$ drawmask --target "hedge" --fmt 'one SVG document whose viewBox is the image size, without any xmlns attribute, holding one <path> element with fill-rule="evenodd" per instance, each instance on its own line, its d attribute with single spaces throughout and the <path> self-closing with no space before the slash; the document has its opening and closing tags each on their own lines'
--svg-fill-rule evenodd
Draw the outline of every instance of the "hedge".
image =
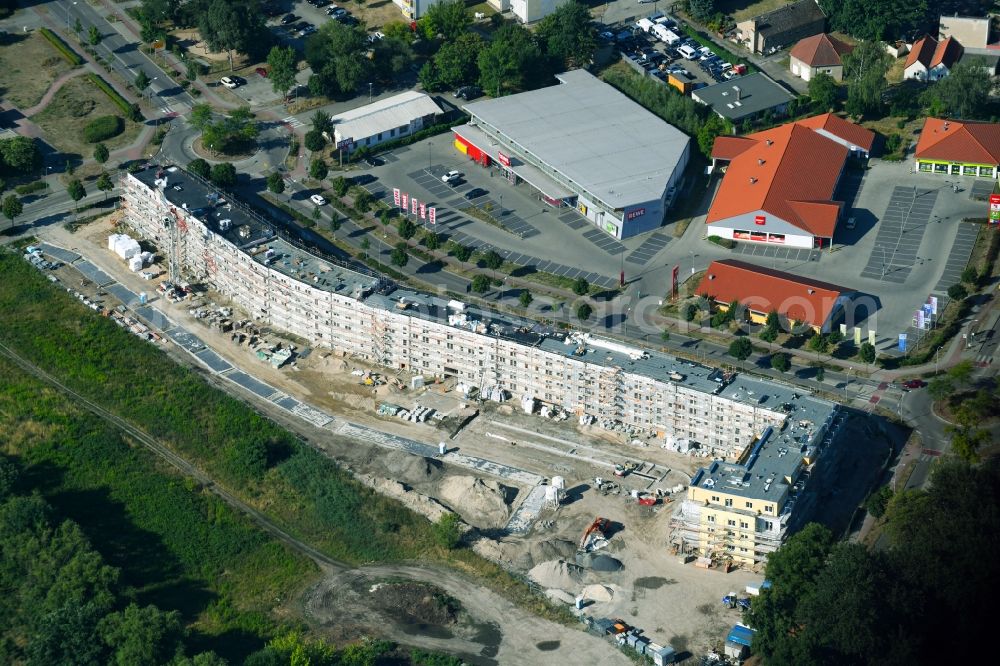
<svg viewBox="0 0 1000 666">
<path fill-rule="evenodd" d="M 14 189 L 20 196 L 28 195 L 48 188 L 48 184 L 44 181 L 40 180 L 18 186 Z"/>
<path fill-rule="evenodd" d="M 84 127 L 83 134 L 85 140 L 89 143 L 97 143 L 121 134 L 124 130 L 124 120 L 118 116 L 112 115 L 108 115 L 95 118 Z"/>
<path fill-rule="evenodd" d="M 730 239 L 724 238 L 716 235 L 712 235 L 707 237 L 708 241 L 720 246 L 728 249 L 732 249 L 736 247 L 736 242 Z"/>
<path fill-rule="evenodd" d="M 87 77 L 90 81 L 104 92 L 125 114 L 130 119 L 136 122 L 142 121 L 143 117 L 139 109 L 137 104 L 130 103 L 99 75 L 90 72 Z"/>
<path fill-rule="evenodd" d="M 43 36 L 69 63 L 75 67 L 81 66 L 84 62 L 82 58 L 75 52 L 56 34 L 47 28 L 42 27 L 38 30 Z"/>
</svg>

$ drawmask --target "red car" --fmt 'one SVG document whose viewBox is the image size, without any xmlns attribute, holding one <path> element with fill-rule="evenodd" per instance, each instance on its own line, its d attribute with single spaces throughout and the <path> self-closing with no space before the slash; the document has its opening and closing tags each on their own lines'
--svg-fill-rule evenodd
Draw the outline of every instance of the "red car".
<svg viewBox="0 0 1000 666">
<path fill-rule="evenodd" d="M 928 383 L 920 379 L 913 379 L 902 382 L 902 386 L 907 389 L 918 389 L 926 386 Z"/>
<path fill-rule="evenodd" d="M 268 78 L 268 70 L 264 67 L 256 67 L 255 72 L 259 75 L 264 78 Z"/>
</svg>

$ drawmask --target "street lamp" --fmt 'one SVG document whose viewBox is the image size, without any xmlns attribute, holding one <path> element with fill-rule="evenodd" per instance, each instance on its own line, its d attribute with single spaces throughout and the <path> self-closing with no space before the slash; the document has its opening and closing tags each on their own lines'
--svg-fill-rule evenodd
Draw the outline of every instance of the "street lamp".
<svg viewBox="0 0 1000 666">
<path fill-rule="evenodd" d="M 503 216 L 503 207 L 502 200 L 503 196 L 501 192 L 499 195 L 499 217 L 502 218 Z"/>
<path fill-rule="evenodd" d="M 372 93 L 373 87 L 373 83 L 370 82 L 368 83 L 369 87 L 369 103 L 371 103 L 372 102 L 373 92 Z"/>
</svg>

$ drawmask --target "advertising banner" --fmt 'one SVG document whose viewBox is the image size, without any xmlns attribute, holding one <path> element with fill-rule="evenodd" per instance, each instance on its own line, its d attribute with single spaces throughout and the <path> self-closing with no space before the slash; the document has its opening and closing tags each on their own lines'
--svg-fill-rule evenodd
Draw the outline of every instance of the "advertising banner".
<svg viewBox="0 0 1000 666">
<path fill-rule="evenodd" d="M 907 334 L 901 332 L 898 337 L 898 350 L 904 353 L 906 352 Z"/>
<path fill-rule="evenodd" d="M 930 296 L 928 300 L 928 304 L 931 308 L 931 313 L 936 316 L 938 313 L 938 299 L 934 296 Z"/>
<path fill-rule="evenodd" d="M 915 328 L 923 330 L 925 327 L 924 312 L 922 308 L 916 311 L 914 319 L 914 324 Z"/>
<path fill-rule="evenodd" d="M 418 212 L 418 203 L 417 199 L 413 198 L 411 198 L 411 213 L 416 216 Z"/>
<path fill-rule="evenodd" d="M 400 206 L 400 200 L 401 194 L 399 188 L 393 188 L 393 201 L 395 206 L 398 207 Z"/>
<path fill-rule="evenodd" d="M 672 270 L 672 293 L 675 297 L 678 293 L 678 283 L 679 269 L 679 265 L 675 265 Z"/>
<path fill-rule="evenodd" d="M 989 211 L 989 224 L 1000 224 L 1000 194 L 996 193 L 990 194 L 989 203 L 990 204 Z"/>
<path fill-rule="evenodd" d="M 428 215 L 429 221 L 432 225 L 436 224 L 436 207 L 429 207 L 428 211 Z"/>
<path fill-rule="evenodd" d="M 401 193 L 401 202 L 400 206 L 404 214 L 405 214 L 408 208 L 409 199 L 409 195 L 406 193 Z"/>
<path fill-rule="evenodd" d="M 427 219 L 426 218 L 426 205 L 424 202 L 420 202 L 419 207 L 419 216 L 421 220 Z"/>
<path fill-rule="evenodd" d="M 759 215 L 755 216 L 754 221 L 756 225 L 765 225 L 766 221 L 766 216 L 762 215 Z"/>
<path fill-rule="evenodd" d="M 875 347 L 876 333 L 874 330 L 869 330 L 868 333 L 868 342 L 871 346 Z"/>
<path fill-rule="evenodd" d="M 507 168 L 511 167 L 511 162 L 509 156 L 501 152 L 497 152 L 497 161 Z"/>
<path fill-rule="evenodd" d="M 856 345 L 860 345 L 862 336 L 860 327 L 854 327 L 853 331 L 854 337 L 854 342 Z"/>
</svg>

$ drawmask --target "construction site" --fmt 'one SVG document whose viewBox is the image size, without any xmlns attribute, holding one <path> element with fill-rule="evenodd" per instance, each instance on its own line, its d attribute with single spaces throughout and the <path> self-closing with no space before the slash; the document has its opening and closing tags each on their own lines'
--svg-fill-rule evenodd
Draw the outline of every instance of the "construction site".
<svg viewBox="0 0 1000 666">
<path fill-rule="evenodd" d="M 626 623 L 637 641 L 682 654 L 716 649 L 741 613 L 718 602 L 731 590 L 760 582 L 763 562 L 787 533 L 824 510 L 819 475 L 839 476 L 846 466 L 836 447 L 866 430 L 865 421 L 802 389 L 720 370 L 578 332 L 553 330 L 540 324 L 402 288 L 377 275 L 306 251 L 267 222 L 180 169 L 155 167 L 122 176 L 123 206 L 115 220 L 88 227 L 87 238 L 72 239 L 98 267 L 89 298 L 113 313 L 116 305 L 94 297 L 93 290 L 128 304 L 172 352 L 201 365 L 352 471 L 360 480 L 434 521 L 454 510 L 470 527 L 465 539 L 477 552 L 528 578 L 554 602 L 568 605 L 590 621 L 608 618 Z M 141 274 L 120 260 L 108 236 L 130 232 L 153 257 Z M 59 274 L 85 263 L 68 253 Z M 839 461 L 832 471 L 821 469 L 830 459 Z"/>
</svg>

